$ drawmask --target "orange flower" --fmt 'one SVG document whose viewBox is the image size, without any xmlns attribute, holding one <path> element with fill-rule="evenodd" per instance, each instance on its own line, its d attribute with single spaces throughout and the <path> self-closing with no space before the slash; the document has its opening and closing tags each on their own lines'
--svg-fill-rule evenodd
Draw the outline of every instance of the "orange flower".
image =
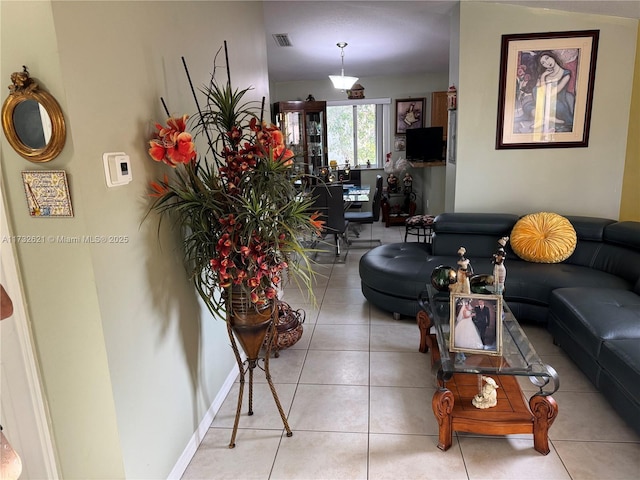
<svg viewBox="0 0 640 480">
<path fill-rule="evenodd" d="M 149 195 L 153 197 L 162 197 L 168 193 L 169 189 L 168 184 L 169 182 L 167 174 L 165 174 L 162 182 L 157 182 L 153 181 L 149 183 L 153 191 Z"/>
<path fill-rule="evenodd" d="M 170 117 L 167 121 L 167 127 L 156 124 L 157 133 L 155 138 L 150 141 L 150 148 L 148 152 L 152 159 L 156 161 L 161 161 L 173 167 L 181 163 L 185 164 L 194 161 L 197 155 L 191 134 L 186 131 L 186 121 L 189 115 L 185 115 L 180 118 Z"/>
<path fill-rule="evenodd" d="M 323 226 L 326 222 L 323 220 L 318 220 L 319 215 L 320 217 L 320 212 L 315 211 L 310 217 L 310 222 L 316 230 L 318 235 L 323 230 Z"/>
</svg>

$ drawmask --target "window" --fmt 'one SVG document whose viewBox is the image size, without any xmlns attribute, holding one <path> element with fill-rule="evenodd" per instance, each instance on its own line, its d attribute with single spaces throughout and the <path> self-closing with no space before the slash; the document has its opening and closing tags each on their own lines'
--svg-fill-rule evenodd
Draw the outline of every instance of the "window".
<svg viewBox="0 0 640 480">
<path fill-rule="evenodd" d="M 339 166 L 344 166 L 347 162 L 352 166 L 366 167 L 368 160 L 372 167 L 381 167 L 385 152 L 387 151 L 389 126 L 389 111 L 390 99 L 339 101 L 327 101 L 327 139 L 328 159 L 337 161 Z"/>
</svg>

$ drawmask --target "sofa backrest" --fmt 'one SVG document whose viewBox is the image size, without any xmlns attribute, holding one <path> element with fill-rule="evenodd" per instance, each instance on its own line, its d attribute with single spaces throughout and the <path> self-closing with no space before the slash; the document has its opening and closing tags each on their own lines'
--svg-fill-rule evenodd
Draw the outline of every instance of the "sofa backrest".
<svg viewBox="0 0 640 480">
<path fill-rule="evenodd" d="M 619 276 L 634 285 L 634 291 L 640 294 L 640 222 L 618 222 L 614 220 L 594 217 L 574 216 L 566 216 L 575 229 L 578 240 L 575 251 L 564 263 L 589 267 Z M 510 236 L 513 227 L 521 216 L 511 214 L 475 213 L 444 213 L 437 216 L 434 221 L 434 232 L 432 238 L 432 255 L 457 257 L 457 252 L 460 246 L 464 246 L 467 252 L 465 256 L 473 261 L 474 258 L 491 258 L 498 246 L 497 240 L 504 236 Z M 507 256 L 510 262 L 519 259 L 507 244 Z"/>
<path fill-rule="evenodd" d="M 439 256 L 458 256 L 457 251 L 463 245 L 467 252 L 465 256 L 470 259 L 479 258 L 491 258 L 498 248 L 498 240 L 504 236 L 509 236 L 512 228 L 520 217 L 512 214 L 474 213 L 444 213 L 437 216 L 434 221 L 434 232 L 432 238 L 432 254 Z M 511 259 L 515 256 L 507 245 L 507 254 Z"/>
<path fill-rule="evenodd" d="M 604 235 L 604 244 L 602 249 L 599 253 L 595 268 L 615 274 L 629 281 L 635 285 L 634 291 L 640 294 L 640 222 L 624 221 L 610 224 L 605 228 Z"/>
<path fill-rule="evenodd" d="M 596 259 L 604 241 L 604 233 L 606 226 L 616 222 L 613 220 L 593 217 L 575 216 L 567 216 L 566 218 L 570 221 L 576 232 L 578 242 L 573 253 L 565 262 L 565 263 L 596 268 L 594 263 Z"/>
</svg>

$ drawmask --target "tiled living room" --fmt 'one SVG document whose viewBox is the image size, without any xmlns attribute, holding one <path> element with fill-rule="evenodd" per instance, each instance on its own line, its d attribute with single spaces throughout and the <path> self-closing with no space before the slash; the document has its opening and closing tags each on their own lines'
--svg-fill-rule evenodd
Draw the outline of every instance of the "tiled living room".
<svg viewBox="0 0 640 480">
<path fill-rule="evenodd" d="M 238 383 L 231 390 L 184 475 L 184 479 L 230 478 L 283 479 L 418 479 L 422 478 L 471 479 L 501 478 L 508 479 L 540 478 L 557 479 L 636 479 L 640 470 L 640 439 L 613 410 L 575 365 L 552 341 L 545 327 L 529 324 L 523 327 L 542 359 L 556 370 L 560 377 L 560 389 L 554 395 L 560 411 L 549 432 L 551 452 L 545 456 L 533 450 L 532 435 L 483 436 L 455 433 L 452 447 L 446 453 L 438 449 L 438 427 L 432 410 L 431 401 L 436 385 L 429 355 L 418 352 L 419 332 L 414 318 L 394 320 L 392 314 L 371 306 L 362 295 L 358 270 L 359 260 L 367 250 L 351 248 L 342 262 L 319 264 L 315 292 L 318 307 L 313 307 L 294 289 L 285 290 L 284 301 L 306 312 L 303 335 L 298 342 L 270 360 L 270 371 L 294 436 L 287 437 L 262 371 L 255 371 L 254 416 L 246 416 L 247 392 L 234 449 L 228 449 L 236 410 Z M 403 227 L 385 228 L 383 222 L 363 227 L 362 238 L 379 238 L 384 243 L 403 242 Z M 537 389 L 526 378 L 520 381 L 525 394 L 533 394 Z"/>
</svg>

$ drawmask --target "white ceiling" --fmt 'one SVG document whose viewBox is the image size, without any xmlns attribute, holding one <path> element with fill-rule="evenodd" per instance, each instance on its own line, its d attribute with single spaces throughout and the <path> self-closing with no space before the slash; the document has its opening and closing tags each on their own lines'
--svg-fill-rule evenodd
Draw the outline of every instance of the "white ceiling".
<svg viewBox="0 0 640 480">
<path fill-rule="evenodd" d="M 459 1 L 441 0 L 403 1 L 319 1 L 289 0 L 279 1 L 265 0 L 264 6 L 268 63 L 270 80 L 276 82 L 324 79 L 328 74 L 340 74 L 340 50 L 335 43 L 343 41 L 349 43 L 345 50 L 345 75 L 363 77 L 405 74 L 447 72 L 449 55 L 449 14 Z M 492 0 L 497 2 L 552 9 L 640 19 L 640 0 L 531 0 L 527 1 L 509 0 Z M 293 46 L 279 47 L 271 35 L 287 33 Z"/>
</svg>

